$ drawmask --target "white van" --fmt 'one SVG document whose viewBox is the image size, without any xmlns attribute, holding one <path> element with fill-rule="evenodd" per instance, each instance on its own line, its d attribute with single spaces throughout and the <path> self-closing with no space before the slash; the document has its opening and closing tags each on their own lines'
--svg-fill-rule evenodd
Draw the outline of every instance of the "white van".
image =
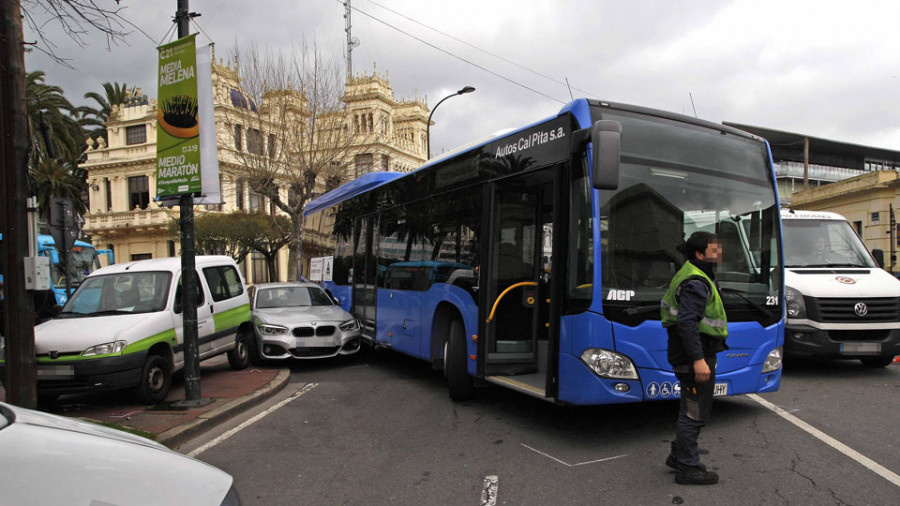
<svg viewBox="0 0 900 506">
<path fill-rule="evenodd" d="M 880 267 L 845 218 L 835 212 L 797 211 L 785 209 L 781 211 L 784 245 L 787 327 L 785 333 L 785 354 L 797 356 L 829 358 L 854 358 L 871 367 L 888 366 L 900 352 L 900 281 Z"/>
<path fill-rule="evenodd" d="M 47 400 L 62 394 L 90 391 L 134 388 L 138 400 L 150 404 L 162 402 L 170 389 L 172 373 L 184 368 L 184 352 L 181 292 L 181 258 L 161 258 L 113 265 L 99 269 L 85 279 L 56 318 L 35 327 L 38 397 Z M 197 322 L 200 360 L 226 353 L 233 369 L 243 369 L 249 364 L 248 343 L 253 337 L 248 295 L 244 282 L 233 260 L 227 256 L 197 256 Z"/>
</svg>

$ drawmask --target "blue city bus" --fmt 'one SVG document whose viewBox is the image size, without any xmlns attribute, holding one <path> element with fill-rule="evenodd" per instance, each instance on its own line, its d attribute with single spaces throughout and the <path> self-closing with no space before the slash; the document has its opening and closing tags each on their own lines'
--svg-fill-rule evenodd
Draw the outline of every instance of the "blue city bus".
<svg viewBox="0 0 900 506">
<path fill-rule="evenodd" d="M 37 238 L 37 255 L 49 258 L 50 288 L 60 306 L 64 305 L 70 294 L 66 292 L 67 276 L 69 287 L 72 292 L 81 284 L 85 277 L 100 267 L 99 256 L 107 256 L 108 264 L 114 263 L 113 251 L 109 250 L 96 250 L 94 246 L 84 241 L 76 240 L 69 254 L 67 270 L 64 266 L 62 256 L 56 247 L 53 236 L 48 234 L 39 234 Z M 0 273 L 0 283 L 4 280 L 1 272 Z M 4 239 L 0 234 L 0 242 Z"/>
<path fill-rule="evenodd" d="M 781 381 L 781 356 L 784 337 L 783 270 L 779 208 L 771 153 L 766 140 L 726 126 L 657 110 L 580 98 L 567 104 L 555 116 L 438 157 L 409 174 L 371 173 L 310 201 L 305 208 L 302 267 L 316 266 L 312 280 L 319 281 L 361 322 L 365 342 L 423 359 L 444 372 L 452 399 L 469 399 L 479 384 L 490 383 L 563 405 L 587 405 L 678 399 L 681 389 L 667 360 L 667 334 L 660 321 L 660 302 L 673 275 L 683 263 L 682 246 L 688 236 L 699 229 L 717 233 L 725 251 L 717 275 L 729 322 L 728 350 L 718 357 L 716 396 L 776 391 Z M 433 269 L 410 283 L 393 282 L 392 268 L 410 276 Z"/>
<path fill-rule="evenodd" d="M 109 265 L 114 263 L 112 250 L 98 250 L 88 242 L 76 240 L 68 255 L 68 270 L 64 265 L 62 256 L 56 247 L 53 235 L 38 234 L 38 255 L 48 257 L 50 261 L 50 284 L 59 305 L 64 305 L 70 294 L 66 292 L 67 280 L 72 293 L 79 286 L 84 279 L 95 270 L 101 267 L 99 260 L 100 256 L 107 255 Z"/>
</svg>

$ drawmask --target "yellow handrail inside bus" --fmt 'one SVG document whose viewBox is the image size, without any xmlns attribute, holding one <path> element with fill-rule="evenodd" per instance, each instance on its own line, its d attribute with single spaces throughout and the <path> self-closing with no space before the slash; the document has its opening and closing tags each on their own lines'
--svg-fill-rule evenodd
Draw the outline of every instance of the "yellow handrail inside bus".
<svg viewBox="0 0 900 506">
<path fill-rule="evenodd" d="M 488 318 L 487 317 L 486 323 L 490 323 L 494 317 L 495 312 L 500 301 L 507 293 L 516 288 L 523 286 L 537 286 L 539 283 L 532 281 L 523 281 L 512 285 L 505 289 L 496 299 Z"/>
</svg>

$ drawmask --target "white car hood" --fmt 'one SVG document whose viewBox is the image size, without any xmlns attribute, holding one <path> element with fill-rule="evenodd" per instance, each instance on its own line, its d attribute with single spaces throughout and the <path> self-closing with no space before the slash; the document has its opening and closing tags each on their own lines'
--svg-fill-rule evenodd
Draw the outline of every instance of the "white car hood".
<svg viewBox="0 0 900 506">
<path fill-rule="evenodd" d="M 122 431 L 106 427 L 93 423 L 81 421 L 76 419 L 53 415 L 38 411 L 26 410 L 12 406 L 8 406 L 16 415 L 16 424 L 25 424 L 53 429 L 57 429 L 116 440 L 128 443 L 138 444 L 167 451 L 166 447 L 152 440 Z"/>
<path fill-rule="evenodd" d="M 231 486 L 232 477 L 217 468 L 174 452 L 155 442 L 119 431 L 63 417 L 41 413 L 4 404 L 3 407 L 14 412 L 15 422 L 0 429 L 0 452 L 10 465 L 4 466 L 0 482 L 3 486 L 3 503 L 44 505 L 67 504 L 100 504 L 121 505 L 164 504 L 219 505 Z"/>
<path fill-rule="evenodd" d="M 43 323 L 35 327 L 35 348 L 36 354 L 46 354 L 53 350 L 62 353 L 81 352 L 92 346 L 117 340 L 122 333 L 147 319 L 148 314 L 143 314 L 74 318 L 58 318 Z"/>
<path fill-rule="evenodd" d="M 836 268 L 819 269 L 807 268 L 798 269 L 788 268 L 785 271 L 785 285 L 797 290 L 806 296 L 817 297 L 852 297 L 871 298 L 900 296 L 900 280 L 880 268 L 860 269 Z"/>
<path fill-rule="evenodd" d="M 353 317 L 339 306 L 310 306 L 301 308 L 296 307 L 290 308 L 267 308 L 254 310 L 254 314 L 267 323 L 282 322 L 305 322 L 314 321 L 318 323 L 331 322 L 339 324 Z"/>
</svg>

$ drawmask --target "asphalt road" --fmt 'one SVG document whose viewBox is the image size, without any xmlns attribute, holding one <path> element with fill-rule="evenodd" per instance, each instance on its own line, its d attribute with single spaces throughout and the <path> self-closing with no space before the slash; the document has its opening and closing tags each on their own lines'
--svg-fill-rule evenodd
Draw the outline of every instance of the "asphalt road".
<svg viewBox="0 0 900 506">
<path fill-rule="evenodd" d="M 560 407 L 494 386 L 483 387 L 472 402 L 455 403 L 448 398 L 444 378 L 423 363 L 385 350 L 333 361 L 292 363 L 292 384 L 268 403 L 180 449 L 231 473 L 246 505 L 388 504 L 441 505 L 501 504 L 518 505 L 614 504 L 874 504 L 896 504 L 900 495 L 900 450 L 897 423 L 900 406 L 900 365 L 876 370 L 864 369 L 856 362 L 788 363 L 781 391 L 758 398 L 781 409 L 781 415 L 749 396 L 721 398 L 715 404 L 712 423 L 700 434 L 705 464 L 720 473 L 720 484 L 708 488 L 675 485 L 673 472 L 663 465 L 673 434 L 677 405 L 674 401 L 584 408 Z"/>
</svg>

